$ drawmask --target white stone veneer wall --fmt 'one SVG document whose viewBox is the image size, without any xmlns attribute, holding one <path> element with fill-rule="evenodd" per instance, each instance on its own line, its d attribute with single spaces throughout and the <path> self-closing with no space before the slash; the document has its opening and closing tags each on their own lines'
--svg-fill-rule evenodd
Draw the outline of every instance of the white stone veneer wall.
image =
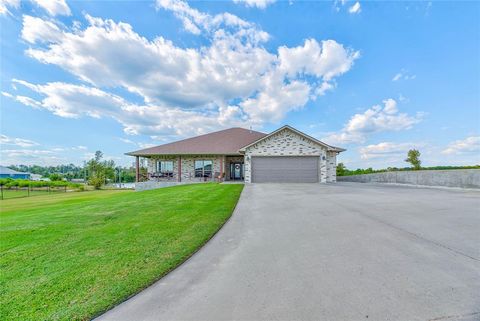
<svg viewBox="0 0 480 321">
<path fill-rule="evenodd" d="M 328 153 L 329 154 L 333 154 L 328 157 L 326 148 L 309 139 L 299 135 L 287 128 L 276 134 L 249 147 L 245 151 L 245 183 L 251 183 L 251 156 L 319 156 L 319 182 L 323 183 L 335 181 L 336 159 L 335 153 Z M 331 165 L 333 161 L 333 166 Z"/>
<path fill-rule="evenodd" d="M 327 152 L 327 157 L 326 161 L 327 165 L 327 174 L 326 181 L 329 182 L 336 182 L 336 157 L 337 153 L 335 152 Z"/>
</svg>

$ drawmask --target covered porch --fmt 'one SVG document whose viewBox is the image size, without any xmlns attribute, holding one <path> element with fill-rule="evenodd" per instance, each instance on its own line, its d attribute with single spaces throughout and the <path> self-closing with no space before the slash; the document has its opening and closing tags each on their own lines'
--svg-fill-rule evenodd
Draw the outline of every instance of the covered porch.
<svg viewBox="0 0 480 321">
<path fill-rule="evenodd" d="M 148 156 L 135 156 L 136 162 L 136 182 L 167 182 L 178 183 L 182 182 L 186 183 L 190 182 L 235 181 L 244 181 L 244 159 L 243 155 L 150 155 Z"/>
</svg>

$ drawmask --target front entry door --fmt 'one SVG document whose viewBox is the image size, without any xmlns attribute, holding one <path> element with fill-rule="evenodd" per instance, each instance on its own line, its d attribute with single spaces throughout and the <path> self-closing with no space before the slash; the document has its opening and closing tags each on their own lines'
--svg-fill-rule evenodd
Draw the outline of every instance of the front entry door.
<svg viewBox="0 0 480 321">
<path fill-rule="evenodd" d="M 230 178 L 234 180 L 241 180 L 243 176 L 243 169 L 242 171 L 243 164 L 239 162 L 235 163 L 231 163 L 231 164 Z"/>
</svg>

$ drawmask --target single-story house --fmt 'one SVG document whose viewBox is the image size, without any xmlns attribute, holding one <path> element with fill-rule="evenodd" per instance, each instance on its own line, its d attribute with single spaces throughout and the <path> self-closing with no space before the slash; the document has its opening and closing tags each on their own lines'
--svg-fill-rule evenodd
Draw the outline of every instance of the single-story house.
<svg viewBox="0 0 480 321">
<path fill-rule="evenodd" d="M 4 178 L 21 179 L 30 179 L 31 174 L 29 173 L 16 171 L 7 167 L 3 166 L 0 166 L 0 178 Z"/>
<path fill-rule="evenodd" d="M 125 154 L 136 157 L 136 170 L 137 182 L 146 180 L 151 181 L 193 182 L 204 181 L 230 181 L 237 180 L 249 183 L 276 182 L 295 183 L 303 182 L 318 183 L 336 182 L 336 156 L 345 149 L 328 145 L 287 125 L 280 128 L 268 134 L 242 128 L 232 128 L 153 147 L 135 151 Z M 145 158 L 147 171 L 142 173 L 140 169 L 140 158 Z"/>
</svg>

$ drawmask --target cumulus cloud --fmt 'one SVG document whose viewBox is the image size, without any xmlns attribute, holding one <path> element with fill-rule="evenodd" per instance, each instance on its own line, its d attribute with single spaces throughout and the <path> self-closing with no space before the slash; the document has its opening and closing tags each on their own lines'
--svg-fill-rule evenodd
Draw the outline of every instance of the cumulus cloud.
<svg viewBox="0 0 480 321">
<path fill-rule="evenodd" d="M 56 24 L 50 21 L 44 20 L 40 18 L 24 15 L 23 18 L 23 24 L 24 28 L 22 30 L 21 37 L 29 43 L 34 44 L 38 42 L 49 43 L 54 43 L 60 40 L 62 36 L 62 32 Z M 26 29 L 25 26 L 29 26 Z"/>
<path fill-rule="evenodd" d="M 461 140 L 457 140 L 450 143 L 442 152 L 442 154 L 451 155 L 467 154 L 474 153 L 480 153 L 480 136 L 471 136 Z"/>
<path fill-rule="evenodd" d="M 9 145 L 23 147 L 30 147 L 39 145 L 37 142 L 30 140 L 27 139 L 10 137 L 2 134 L 1 136 L 0 134 L 0 145 Z"/>
<path fill-rule="evenodd" d="M 418 113 L 414 116 L 399 112 L 396 101 L 392 99 L 387 99 L 383 101 L 383 107 L 380 105 L 376 105 L 368 109 L 362 113 L 358 113 L 351 117 L 340 132 L 332 134 L 324 138 L 325 141 L 331 143 L 355 143 L 364 142 L 369 134 L 378 132 L 393 131 L 397 131 L 409 129 L 414 125 L 421 121 L 422 114 Z"/>
<path fill-rule="evenodd" d="M 64 0 L 29 0 L 39 7 L 43 8 L 48 14 L 52 16 L 63 15 L 67 16 L 71 15 L 70 9 Z M 17 9 L 20 7 L 20 0 L 0 0 L 0 15 L 12 14 L 8 9 L 14 8 Z"/>
<path fill-rule="evenodd" d="M 255 7 L 260 9 L 264 9 L 269 5 L 275 2 L 275 0 L 233 0 L 235 4 L 236 3 L 240 3 L 243 4 L 247 7 Z"/>
<path fill-rule="evenodd" d="M 353 14 L 357 14 L 361 12 L 361 6 L 359 2 L 357 1 L 356 3 L 352 5 L 349 9 L 349 13 Z"/>
<path fill-rule="evenodd" d="M 4 15 L 11 14 L 11 12 L 7 9 L 12 8 L 18 8 L 20 4 L 20 0 L 0 0 L 0 15 Z"/>
<path fill-rule="evenodd" d="M 269 35 L 253 24 L 229 13 L 210 15 L 190 7 L 185 1 L 159 0 L 156 7 L 170 11 L 183 22 L 185 27 L 206 36 L 209 42 L 200 48 L 183 48 L 162 37 L 149 40 L 136 33 L 130 24 L 85 15 L 88 25 L 82 29 L 77 25 L 69 30 L 48 20 L 27 16 L 23 18 L 22 38 L 32 45 L 25 54 L 43 63 L 59 66 L 88 84 L 88 86 L 54 82 L 43 84 L 33 84 L 16 80 L 17 84 L 22 84 L 42 95 L 43 99 L 39 101 L 32 98 L 28 101 L 12 94 L 13 99 L 23 100 L 27 105 L 46 109 L 62 117 L 78 117 L 84 115 L 95 117 L 112 117 L 124 125 L 126 132 L 131 134 L 168 135 L 194 134 L 237 124 L 260 126 L 267 122 L 279 122 L 288 112 L 302 108 L 309 101 L 335 88 L 336 78 L 351 69 L 360 53 L 332 40 L 318 41 L 310 38 L 297 47 L 279 47 L 277 53 L 266 50 L 262 43 L 268 40 Z M 139 95 L 143 100 L 143 104 L 132 104 L 119 96 L 108 93 L 109 88 L 122 88 Z"/>
<path fill-rule="evenodd" d="M 239 39 L 245 39 L 255 43 L 268 41 L 269 37 L 268 33 L 263 31 L 255 25 L 227 12 L 213 16 L 190 7 L 185 1 L 177 0 L 156 0 L 156 8 L 170 11 L 183 22 L 185 30 L 198 35 L 204 32 L 223 37 L 223 31 L 220 31 L 221 28 L 226 28 Z"/>
<path fill-rule="evenodd" d="M 183 110 L 179 108 L 170 108 L 154 105 L 139 105 L 133 104 L 120 97 L 96 88 L 59 82 L 54 82 L 43 85 L 36 85 L 20 80 L 14 80 L 14 83 L 22 85 L 40 94 L 43 98 L 36 102 L 36 106 L 47 110 L 61 117 L 76 118 L 83 116 L 88 116 L 97 118 L 106 117 L 113 118 L 124 126 L 124 131 L 128 134 L 140 134 L 149 135 L 153 137 L 161 135 L 172 135 L 185 136 L 202 134 L 214 130 L 220 126 L 241 126 L 241 120 L 231 119 L 225 119 L 225 124 L 221 123 L 219 119 L 224 118 L 224 113 L 228 112 L 228 108 L 215 113 L 191 110 Z"/>
<path fill-rule="evenodd" d="M 52 16 L 61 15 L 69 16 L 71 13 L 70 9 L 66 3 L 65 0 L 30 0 L 33 2 L 38 6 L 42 8 L 47 11 L 48 14 Z"/>
<path fill-rule="evenodd" d="M 383 158 L 388 157 L 393 157 L 396 159 L 400 158 L 400 156 L 407 154 L 408 150 L 414 148 L 418 148 L 419 146 L 418 144 L 408 143 L 381 142 L 381 143 L 364 146 L 359 148 L 360 155 L 361 159 Z"/>
</svg>

